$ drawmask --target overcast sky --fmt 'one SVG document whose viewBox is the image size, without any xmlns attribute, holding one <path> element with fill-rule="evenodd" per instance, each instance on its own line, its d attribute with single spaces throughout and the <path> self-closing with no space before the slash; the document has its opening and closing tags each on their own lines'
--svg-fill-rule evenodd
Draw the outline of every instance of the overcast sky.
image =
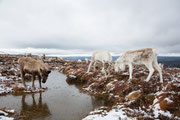
<svg viewBox="0 0 180 120">
<path fill-rule="evenodd" d="M 0 51 L 9 52 L 16 52 L 20 53 L 27 52 L 37 53 L 60 54 L 64 55 L 71 54 L 90 54 L 96 50 L 105 50 L 113 53 L 118 54 L 130 49 L 136 49 L 148 47 L 156 48 L 160 54 L 164 55 L 168 54 L 175 55 L 180 55 L 180 0 L 0 0 Z"/>
</svg>

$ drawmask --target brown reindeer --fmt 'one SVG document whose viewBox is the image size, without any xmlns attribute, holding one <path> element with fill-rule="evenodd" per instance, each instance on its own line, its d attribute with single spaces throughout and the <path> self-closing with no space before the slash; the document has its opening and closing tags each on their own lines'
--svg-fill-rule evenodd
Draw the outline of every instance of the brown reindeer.
<svg viewBox="0 0 180 120">
<path fill-rule="evenodd" d="M 42 78 L 42 83 L 45 83 L 47 79 L 49 74 L 51 71 L 49 70 L 47 65 L 41 60 L 37 60 L 30 57 L 21 57 L 23 58 L 19 58 L 18 61 L 20 69 L 22 82 L 24 86 L 26 86 L 25 84 L 24 77 L 26 73 L 32 74 L 32 87 L 34 87 L 34 84 L 35 76 L 38 76 L 40 88 L 41 88 L 41 80 Z"/>
</svg>

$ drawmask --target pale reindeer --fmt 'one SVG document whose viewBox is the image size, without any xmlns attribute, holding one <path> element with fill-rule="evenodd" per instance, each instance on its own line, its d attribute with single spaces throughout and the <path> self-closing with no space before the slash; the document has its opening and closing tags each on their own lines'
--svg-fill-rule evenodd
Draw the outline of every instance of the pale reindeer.
<svg viewBox="0 0 180 120">
<path fill-rule="evenodd" d="M 63 60 L 63 58 L 64 57 L 60 56 L 60 60 Z"/>
<path fill-rule="evenodd" d="M 90 60 L 87 58 L 85 58 L 85 62 L 88 64 Z"/>
<path fill-rule="evenodd" d="M 43 53 L 41 57 L 43 61 L 44 60 L 46 59 L 46 55 L 44 54 Z"/>
<path fill-rule="evenodd" d="M 27 57 L 32 57 L 32 53 L 25 53 L 24 56 Z"/>
<path fill-rule="evenodd" d="M 154 72 L 154 69 L 158 71 L 160 76 L 160 82 L 163 83 L 162 71 L 159 65 L 158 66 L 157 57 L 157 53 L 155 49 L 151 48 L 143 48 L 145 49 L 133 50 L 125 52 L 121 57 L 119 57 L 115 62 L 115 67 L 114 65 L 115 72 L 118 72 L 119 68 L 123 71 L 124 71 L 127 64 L 129 67 L 129 82 L 132 79 L 133 65 L 145 65 L 148 69 L 149 70 L 149 74 L 147 78 L 146 77 L 146 81 L 149 81 Z"/>
<path fill-rule="evenodd" d="M 46 59 L 46 55 L 44 54 L 40 55 L 39 54 L 37 59 L 44 60 Z"/>
<path fill-rule="evenodd" d="M 82 60 L 80 59 L 78 59 L 77 62 L 82 62 Z"/>
<path fill-rule="evenodd" d="M 96 64 L 97 62 L 101 62 L 103 66 L 102 69 L 102 71 L 105 75 L 106 77 L 105 64 L 106 63 L 108 63 L 108 69 L 107 67 L 108 71 L 108 75 L 109 74 L 109 70 L 111 65 L 112 57 L 110 53 L 106 51 L 97 51 L 93 53 L 92 56 L 91 62 L 90 62 L 87 73 L 89 73 L 90 69 L 93 63 L 94 65 L 94 72 L 96 69 Z"/>
</svg>

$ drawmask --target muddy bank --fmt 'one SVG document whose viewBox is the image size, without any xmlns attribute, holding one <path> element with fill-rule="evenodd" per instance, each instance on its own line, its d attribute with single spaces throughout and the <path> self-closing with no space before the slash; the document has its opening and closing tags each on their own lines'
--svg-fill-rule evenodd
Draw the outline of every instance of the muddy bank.
<svg viewBox="0 0 180 120">
<path fill-rule="evenodd" d="M 108 104 L 112 104 L 112 107 L 103 107 L 94 111 L 90 113 L 88 117 L 84 118 L 84 120 L 101 119 L 123 119 L 180 119 L 180 68 L 163 68 L 163 76 L 164 82 L 162 85 L 159 81 L 159 73 L 155 72 L 149 82 L 144 82 L 148 74 L 148 70 L 142 66 L 136 66 L 133 72 L 133 78 L 130 83 L 128 80 L 129 75 L 127 71 L 116 74 L 111 69 L 111 76 L 105 77 L 101 72 L 97 70 L 96 72 L 86 73 L 88 64 L 84 62 L 80 62 L 68 61 L 61 67 L 60 71 L 67 75 L 67 82 L 76 84 L 77 83 L 83 83 L 81 90 L 90 94 L 94 96 L 98 96 L 108 100 Z"/>
</svg>

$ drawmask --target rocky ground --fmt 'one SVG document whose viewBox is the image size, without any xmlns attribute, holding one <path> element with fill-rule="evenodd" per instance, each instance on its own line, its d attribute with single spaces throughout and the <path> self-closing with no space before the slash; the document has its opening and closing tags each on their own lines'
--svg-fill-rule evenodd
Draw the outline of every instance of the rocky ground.
<svg viewBox="0 0 180 120">
<path fill-rule="evenodd" d="M 114 73 L 112 68 L 110 76 L 106 77 L 101 73 L 99 69 L 101 65 L 98 66 L 96 72 L 86 73 L 88 65 L 86 62 L 66 60 L 61 60 L 55 57 L 47 57 L 44 61 L 49 65 L 51 69 L 55 69 L 67 75 L 67 82 L 73 84 L 81 84 L 83 85 L 81 89 L 82 91 L 94 96 L 100 97 L 106 101 L 107 106 L 102 106 L 102 107 L 91 112 L 89 114 L 84 120 L 103 120 L 107 119 L 116 120 L 126 120 L 130 119 L 147 120 L 155 119 L 170 120 L 168 119 L 176 120 L 180 120 L 180 68 L 163 68 L 163 76 L 164 82 L 162 85 L 159 81 L 159 75 L 156 71 L 149 82 L 144 81 L 148 75 L 148 71 L 145 67 L 141 66 L 135 66 L 133 73 L 133 78 L 129 83 L 128 80 L 129 75 L 126 68 L 125 72 Z M 20 78 L 20 73 L 18 68 L 17 59 L 21 56 L 15 55 L 0 55 L 0 95 L 13 94 L 21 92 L 41 92 L 46 90 L 48 88 L 38 89 L 39 88 L 34 89 L 30 87 L 24 88 L 21 83 Z M 8 114 L 1 114 L 1 108 L 0 110 L 0 117 L 8 117 Z M 26 76 L 26 79 L 30 79 L 31 76 Z M 38 59 L 40 59 L 36 56 L 32 56 Z"/>
<path fill-rule="evenodd" d="M 2 108 L 0 110 L 0 119 L 3 120 L 14 120 L 12 119 L 16 118 L 17 114 L 17 112 L 16 114 L 14 109 Z"/>
<path fill-rule="evenodd" d="M 83 91 L 95 96 L 101 97 L 106 100 L 108 105 L 112 105 L 111 107 L 107 107 L 103 106 L 100 108 L 91 112 L 84 120 L 102 120 L 109 119 L 113 120 L 126 119 L 152 120 L 155 119 L 170 120 L 168 119 L 176 120 L 180 119 L 180 68 L 163 68 L 163 76 L 164 82 L 162 85 L 159 81 L 159 75 L 156 71 L 149 82 L 144 81 L 148 75 L 148 71 L 145 67 L 141 66 L 136 66 L 133 72 L 133 78 L 129 83 L 128 80 L 129 75 L 126 68 L 125 72 L 114 73 L 112 69 L 110 76 L 106 77 L 99 71 L 94 72 L 86 73 L 88 64 L 84 62 L 80 62 L 68 61 L 61 67 L 60 71 L 66 74 L 68 78 L 67 81 L 68 82 L 76 84 L 77 83 L 82 83 L 83 85 L 82 89 Z"/>
</svg>

